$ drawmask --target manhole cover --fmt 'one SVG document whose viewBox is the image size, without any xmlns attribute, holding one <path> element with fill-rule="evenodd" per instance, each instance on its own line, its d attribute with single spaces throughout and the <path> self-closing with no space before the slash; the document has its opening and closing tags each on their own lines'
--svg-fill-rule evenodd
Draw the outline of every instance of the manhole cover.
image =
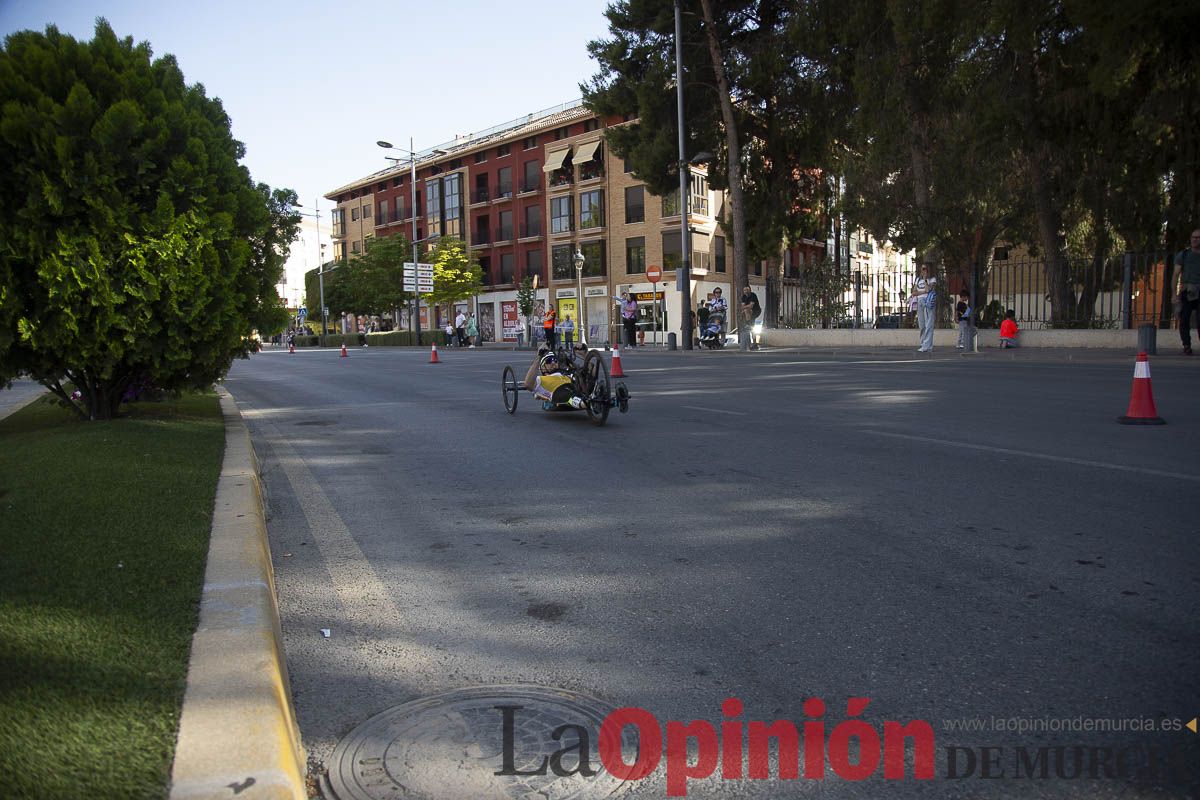
<svg viewBox="0 0 1200 800">
<path fill-rule="evenodd" d="M 466 798 L 511 798 L 523 800 L 581 800 L 612 797 L 629 785 L 604 771 L 598 751 L 600 725 L 612 709 L 592 698 L 564 690 L 533 686 L 493 686 L 458 690 L 416 700 L 382 712 L 355 729 L 338 744 L 331 757 L 328 778 L 336 800 L 426 799 L 431 800 L 462 800 Z M 563 725 L 582 727 L 588 738 L 588 765 L 596 773 L 589 777 L 579 774 L 580 735 L 575 727 L 562 730 L 557 741 L 552 735 Z M 637 758 L 636 726 L 626 726 L 622 746 L 625 764 L 632 764 Z M 537 772 L 557 752 L 558 773 L 547 765 L 544 774 L 504 774 L 506 758 L 514 772 Z M 511 742 L 505 743 L 506 715 L 511 719 Z"/>
</svg>

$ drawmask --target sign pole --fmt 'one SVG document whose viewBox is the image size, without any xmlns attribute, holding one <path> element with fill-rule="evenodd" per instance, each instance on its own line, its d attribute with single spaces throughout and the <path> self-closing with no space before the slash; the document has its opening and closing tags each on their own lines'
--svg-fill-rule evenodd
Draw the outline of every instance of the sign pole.
<svg viewBox="0 0 1200 800">
<path fill-rule="evenodd" d="M 653 325 L 652 330 L 653 334 L 652 338 L 657 344 L 658 324 L 658 297 L 657 284 L 661 278 L 661 268 L 655 265 L 647 266 L 646 275 L 652 286 L 651 296 L 652 302 L 652 313 Z"/>
</svg>

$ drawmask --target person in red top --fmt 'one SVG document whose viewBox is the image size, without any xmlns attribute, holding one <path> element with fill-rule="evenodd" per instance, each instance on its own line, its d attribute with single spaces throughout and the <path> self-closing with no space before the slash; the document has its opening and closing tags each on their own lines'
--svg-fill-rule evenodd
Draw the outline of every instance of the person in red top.
<svg viewBox="0 0 1200 800">
<path fill-rule="evenodd" d="M 1006 311 L 1005 319 L 1002 322 L 1000 328 L 1000 348 L 1004 349 L 1017 347 L 1018 326 L 1015 320 L 1015 312 L 1012 308 Z"/>
<path fill-rule="evenodd" d="M 545 315 L 543 325 L 547 346 L 553 351 L 557 345 L 556 312 L 552 306 L 547 309 Z"/>
</svg>

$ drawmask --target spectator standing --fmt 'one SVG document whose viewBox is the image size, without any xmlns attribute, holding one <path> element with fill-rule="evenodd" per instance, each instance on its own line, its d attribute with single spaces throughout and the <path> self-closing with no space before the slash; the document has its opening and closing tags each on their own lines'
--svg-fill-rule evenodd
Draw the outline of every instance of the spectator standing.
<svg viewBox="0 0 1200 800">
<path fill-rule="evenodd" d="M 574 334 L 575 326 L 569 315 L 565 315 L 560 327 L 563 337 L 564 348 L 571 349 L 573 345 Z"/>
<path fill-rule="evenodd" d="M 465 347 L 467 343 L 465 331 L 466 315 L 461 309 L 455 318 L 454 325 L 457 338 L 457 343 L 459 347 Z"/>
<path fill-rule="evenodd" d="M 754 330 L 757 320 L 761 314 L 761 306 L 757 294 L 752 291 L 751 287 L 747 284 L 744 288 L 740 299 L 743 319 L 748 329 L 748 335 L 751 350 L 756 350 L 760 347 L 754 337 Z"/>
<path fill-rule="evenodd" d="M 546 311 L 543 323 L 544 333 L 548 347 L 552 350 L 556 349 L 557 343 L 556 320 L 556 311 L 551 305 Z"/>
<path fill-rule="evenodd" d="M 469 343 L 469 348 L 475 348 L 478 342 L 479 332 L 478 325 L 474 314 L 470 313 L 466 321 L 466 333 Z"/>
<path fill-rule="evenodd" d="M 1002 322 L 1000 328 L 1000 348 L 1003 349 L 1017 347 L 1018 326 L 1015 320 L 1015 311 L 1012 309 L 1008 309 Z"/>
<path fill-rule="evenodd" d="M 637 320 L 638 308 L 637 303 L 630 295 L 628 291 L 621 293 L 621 311 L 627 347 L 631 348 L 636 346 Z"/>
<path fill-rule="evenodd" d="M 959 333 L 956 348 L 961 350 L 969 348 L 973 340 L 973 322 L 975 314 L 970 306 L 968 289 L 964 289 L 959 292 L 958 301 L 955 308 L 955 320 L 958 325 Z"/>
<path fill-rule="evenodd" d="M 1180 251 L 1175 258 L 1172 285 L 1176 287 L 1177 297 L 1175 304 L 1179 321 L 1179 329 L 1184 355 L 1192 355 L 1190 326 L 1193 313 L 1197 315 L 1197 332 L 1200 337 L 1200 227 L 1190 234 L 1190 248 Z"/>
<path fill-rule="evenodd" d="M 455 334 L 455 330 L 453 324 L 448 320 L 444 328 L 445 342 L 445 346 L 448 347 L 452 346 Z"/>
<path fill-rule="evenodd" d="M 920 344 L 918 352 L 931 352 L 933 347 L 934 318 L 936 305 L 936 291 L 937 279 L 929 275 L 929 265 L 921 265 L 919 276 L 914 284 L 913 294 L 916 299 L 916 307 L 920 336 Z"/>
</svg>

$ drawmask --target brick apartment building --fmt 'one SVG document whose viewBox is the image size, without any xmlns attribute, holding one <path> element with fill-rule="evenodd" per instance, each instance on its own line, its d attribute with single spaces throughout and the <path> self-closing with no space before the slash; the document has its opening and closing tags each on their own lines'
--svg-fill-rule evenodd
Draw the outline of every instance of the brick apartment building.
<svg viewBox="0 0 1200 800">
<path fill-rule="evenodd" d="M 627 289 L 639 300 L 641 326 L 650 340 L 657 298 L 658 332 L 678 330 L 683 298 L 676 288 L 675 270 L 681 263 L 681 218 L 678 191 L 667 197 L 652 196 L 622 160 L 612 156 L 605 142 L 604 129 L 627 120 L 599 118 L 580 104 L 552 108 L 417 153 L 416 234 L 418 241 L 434 235 L 461 237 L 483 270 L 484 289 L 472 303 L 485 341 L 515 340 L 518 328 L 516 302 L 518 284 L 526 276 L 538 276 L 538 301 L 554 303 L 560 319 L 569 314 L 581 331 L 574 253 L 583 253 L 584 320 L 590 343 L 617 341 L 619 318 L 614 299 Z M 334 258 L 351 259 L 364 250 L 370 238 L 398 233 L 413 236 L 410 164 L 405 161 L 336 189 L 324 196 L 336 204 L 333 214 Z M 710 189 L 704 167 L 690 167 L 689 223 L 692 231 L 691 308 L 719 285 L 732 302 L 732 244 L 717 225 L 724 210 L 725 193 Z M 443 310 L 421 307 L 421 330 L 441 327 Z M 763 298 L 764 282 L 762 264 L 750 264 L 750 281 Z M 662 279 L 655 287 L 645 277 L 649 265 L 662 267 Z"/>
</svg>

